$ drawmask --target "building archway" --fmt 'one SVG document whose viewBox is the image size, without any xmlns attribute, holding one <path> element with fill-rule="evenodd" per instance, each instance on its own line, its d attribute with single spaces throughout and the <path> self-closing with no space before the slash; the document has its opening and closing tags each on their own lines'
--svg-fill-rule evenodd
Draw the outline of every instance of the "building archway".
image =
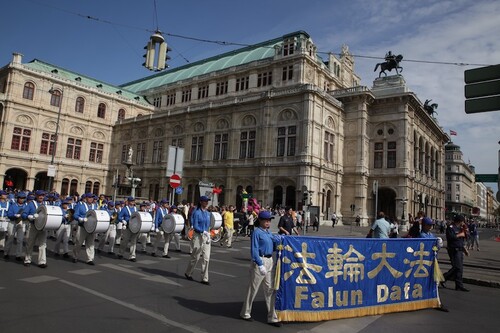
<svg viewBox="0 0 500 333">
<path fill-rule="evenodd" d="M 48 186 L 48 181 L 49 179 L 46 171 L 42 172 L 38 172 L 35 177 L 34 187 L 33 190 L 43 190 L 47 188 Z"/>
<path fill-rule="evenodd" d="M 378 195 L 379 204 L 378 205 L 378 211 L 383 211 L 386 217 L 391 218 L 397 218 L 396 213 L 396 193 L 393 189 L 389 188 L 379 188 Z"/>
<path fill-rule="evenodd" d="M 16 168 L 7 169 L 4 180 L 3 188 L 6 189 L 10 188 L 11 190 L 15 189 L 22 190 L 26 189 L 27 179 L 28 175 L 27 172 L 22 169 Z M 11 185 L 12 186 L 7 186 L 7 185 Z"/>
</svg>

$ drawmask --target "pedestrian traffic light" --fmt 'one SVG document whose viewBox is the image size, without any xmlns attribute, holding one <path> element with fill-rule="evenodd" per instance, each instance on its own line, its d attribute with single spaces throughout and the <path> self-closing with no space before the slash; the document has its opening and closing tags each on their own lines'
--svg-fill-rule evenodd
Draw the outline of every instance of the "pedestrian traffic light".
<svg viewBox="0 0 500 333">
<path fill-rule="evenodd" d="M 307 205 L 309 202 L 309 193 L 308 191 L 304 191 L 303 194 L 303 200 L 302 200 L 304 205 Z"/>
</svg>

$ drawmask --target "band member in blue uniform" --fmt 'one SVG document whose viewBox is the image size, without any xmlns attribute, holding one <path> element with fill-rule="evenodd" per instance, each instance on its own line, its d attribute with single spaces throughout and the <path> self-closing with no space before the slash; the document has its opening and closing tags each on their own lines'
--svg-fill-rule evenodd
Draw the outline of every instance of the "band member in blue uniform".
<svg viewBox="0 0 500 333">
<path fill-rule="evenodd" d="M 119 253 L 118 258 L 122 258 L 125 251 L 129 242 L 130 242 L 129 257 L 129 261 L 136 262 L 136 252 L 137 240 L 140 233 L 132 233 L 128 227 L 130 220 L 131 215 L 138 210 L 137 209 L 135 203 L 135 198 L 129 196 L 127 199 L 126 205 L 120 212 L 118 219 L 122 223 L 123 233 L 123 238 L 120 245 Z"/>
<path fill-rule="evenodd" d="M 116 235 L 116 225 L 118 218 L 118 213 L 115 208 L 115 203 L 112 201 L 108 201 L 107 204 L 102 206 L 101 209 L 105 211 L 109 214 L 110 220 L 110 224 L 107 231 L 101 234 L 99 241 L 98 249 L 98 253 L 103 250 L 107 241 L 109 244 L 109 250 L 107 254 L 114 255 L 114 250 Z"/>
<path fill-rule="evenodd" d="M 211 245 L 210 227 L 211 213 L 207 210 L 209 198 L 201 195 L 198 206 L 194 209 L 191 217 L 191 221 L 194 232 L 191 242 L 193 250 L 191 254 L 190 260 L 184 276 L 189 280 L 193 280 L 192 275 L 201 255 L 203 257 L 201 267 L 202 279 L 201 284 L 210 285 L 208 271 L 210 257 Z"/>
<path fill-rule="evenodd" d="M 7 198 L 7 194 L 4 190 L 0 190 L 0 222 L 2 222 L 0 225 L 0 247 L 2 252 L 4 251 L 5 241 L 6 237 L 8 233 L 9 220 L 7 216 L 7 213 L 11 204 L 11 203 Z"/>
<path fill-rule="evenodd" d="M 164 218 L 169 212 L 169 202 L 165 199 L 160 200 L 160 206 L 156 211 L 154 223 L 155 223 L 155 229 L 156 233 L 155 240 L 153 248 L 152 256 L 157 256 L 158 249 L 160 246 L 162 241 L 165 241 L 161 255 L 164 258 L 171 258 L 168 254 L 168 244 L 166 240 L 168 236 L 161 227 Z"/>
<path fill-rule="evenodd" d="M 24 266 L 30 266 L 31 262 L 31 258 L 33 250 L 33 247 L 37 242 L 38 246 L 38 266 L 41 268 L 46 268 L 47 266 L 46 256 L 47 238 L 47 230 L 37 230 L 34 225 L 34 222 L 38 215 L 36 212 L 38 208 L 45 204 L 43 203 L 45 192 L 41 190 L 37 190 L 35 193 L 35 200 L 28 202 L 25 209 L 21 215 L 22 219 L 29 221 L 29 228 L 28 235 L 29 233 L 26 249 L 26 253 L 24 261 Z"/>
<path fill-rule="evenodd" d="M 54 247 L 54 255 L 59 257 L 60 253 L 60 248 L 61 242 L 63 247 L 63 258 L 69 258 L 69 247 L 68 245 L 71 232 L 71 222 L 73 218 L 74 213 L 73 209 L 69 208 L 70 201 L 64 199 L 61 204 L 62 216 L 62 224 L 58 229 L 56 233 L 56 239 Z"/>
<path fill-rule="evenodd" d="M 95 245 L 95 233 L 88 233 L 85 228 L 84 225 L 87 220 L 86 215 L 88 210 L 96 210 L 97 206 L 94 202 L 94 195 L 91 193 L 86 193 L 83 200 L 78 206 L 75 212 L 75 218 L 78 222 L 78 237 L 73 249 L 73 261 L 75 264 L 78 260 L 78 256 L 81 249 L 81 245 L 85 242 L 86 256 L 86 263 L 90 265 L 94 265 Z"/>
<path fill-rule="evenodd" d="M 10 220 L 8 232 L 8 238 L 5 247 L 4 257 L 7 261 L 9 258 L 10 249 L 16 236 L 17 242 L 15 254 L 17 261 L 23 261 L 22 254 L 23 250 L 22 247 L 24 239 L 24 225 L 21 216 L 21 214 L 25 207 L 25 203 L 26 195 L 23 191 L 16 194 L 16 202 L 11 204 L 10 205 L 8 210 L 7 215 Z"/>
<path fill-rule="evenodd" d="M 280 242 L 280 236 L 274 235 L 269 231 L 270 225 L 273 218 L 269 211 L 261 211 L 258 215 L 258 228 L 255 228 L 251 238 L 251 256 L 250 281 L 246 297 L 240 315 L 241 318 L 248 321 L 253 321 L 251 316 L 252 304 L 262 282 L 264 282 L 264 293 L 266 305 L 268 312 L 267 320 L 269 324 L 278 327 L 282 325 L 278 320 L 275 310 L 275 291 L 273 287 L 274 268 L 273 253 Z"/>
</svg>

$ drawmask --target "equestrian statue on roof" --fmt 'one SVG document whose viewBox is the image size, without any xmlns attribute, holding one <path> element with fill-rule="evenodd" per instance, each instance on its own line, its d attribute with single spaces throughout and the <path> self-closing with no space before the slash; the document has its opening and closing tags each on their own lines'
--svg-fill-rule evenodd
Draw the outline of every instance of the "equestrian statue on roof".
<svg viewBox="0 0 500 333">
<path fill-rule="evenodd" d="M 396 74 L 399 74 L 398 69 L 403 70 L 403 67 L 399 66 L 399 63 L 402 61 L 403 57 L 401 54 L 397 55 L 392 54 L 392 51 L 388 51 L 385 56 L 385 62 L 381 63 L 377 63 L 374 70 L 375 71 L 376 71 L 380 65 L 380 67 L 379 78 L 383 72 L 386 77 L 387 75 L 386 70 L 391 71 L 394 69 L 396 70 Z"/>
</svg>

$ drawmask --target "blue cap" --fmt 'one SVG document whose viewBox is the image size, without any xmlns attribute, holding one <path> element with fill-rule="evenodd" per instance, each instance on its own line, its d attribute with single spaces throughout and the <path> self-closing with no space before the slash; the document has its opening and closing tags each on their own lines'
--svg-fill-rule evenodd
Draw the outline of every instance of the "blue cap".
<svg viewBox="0 0 500 333">
<path fill-rule="evenodd" d="M 258 215 L 258 219 L 267 220 L 275 219 L 274 218 L 274 216 L 272 216 L 271 212 L 267 211 L 260 211 Z"/>
<path fill-rule="evenodd" d="M 432 219 L 428 217 L 424 217 L 422 221 L 422 224 L 427 225 L 431 225 L 435 224 L 433 220 Z"/>
<path fill-rule="evenodd" d="M 177 209 L 177 206 L 175 205 L 170 206 L 171 209 Z"/>
<path fill-rule="evenodd" d="M 16 197 L 19 198 L 25 198 L 27 197 L 26 193 L 22 192 L 18 192 L 20 193 L 17 193 Z"/>
<path fill-rule="evenodd" d="M 27 200 L 34 200 L 35 198 L 35 196 L 31 194 L 30 193 L 27 197 Z"/>
<path fill-rule="evenodd" d="M 210 199 L 206 196 L 201 196 L 199 200 L 201 203 L 203 201 L 208 202 L 209 200 Z"/>
<path fill-rule="evenodd" d="M 109 206 L 115 206 L 115 203 L 112 201 L 108 201 L 107 204 Z"/>
<path fill-rule="evenodd" d="M 41 190 L 36 190 L 34 194 L 36 196 L 45 195 L 45 191 Z"/>
<path fill-rule="evenodd" d="M 135 201 L 135 198 L 131 196 L 130 195 L 127 199 L 127 201 Z"/>
<path fill-rule="evenodd" d="M 161 200 L 160 203 L 161 204 L 169 203 L 169 200 L 168 200 L 164 198 L 164 199 Z"/>
<path fill-rule="evenodd" d="M 0 195 L 7 195 L 7 192 L 3 190 L 0 190 Z"/>
<path fill-rule="evenodd" d="M 70 200 L 64 200 L 60 203 L 62 204 L 60 205 L 69 204 L 72 202 Z"/>
</svg>

